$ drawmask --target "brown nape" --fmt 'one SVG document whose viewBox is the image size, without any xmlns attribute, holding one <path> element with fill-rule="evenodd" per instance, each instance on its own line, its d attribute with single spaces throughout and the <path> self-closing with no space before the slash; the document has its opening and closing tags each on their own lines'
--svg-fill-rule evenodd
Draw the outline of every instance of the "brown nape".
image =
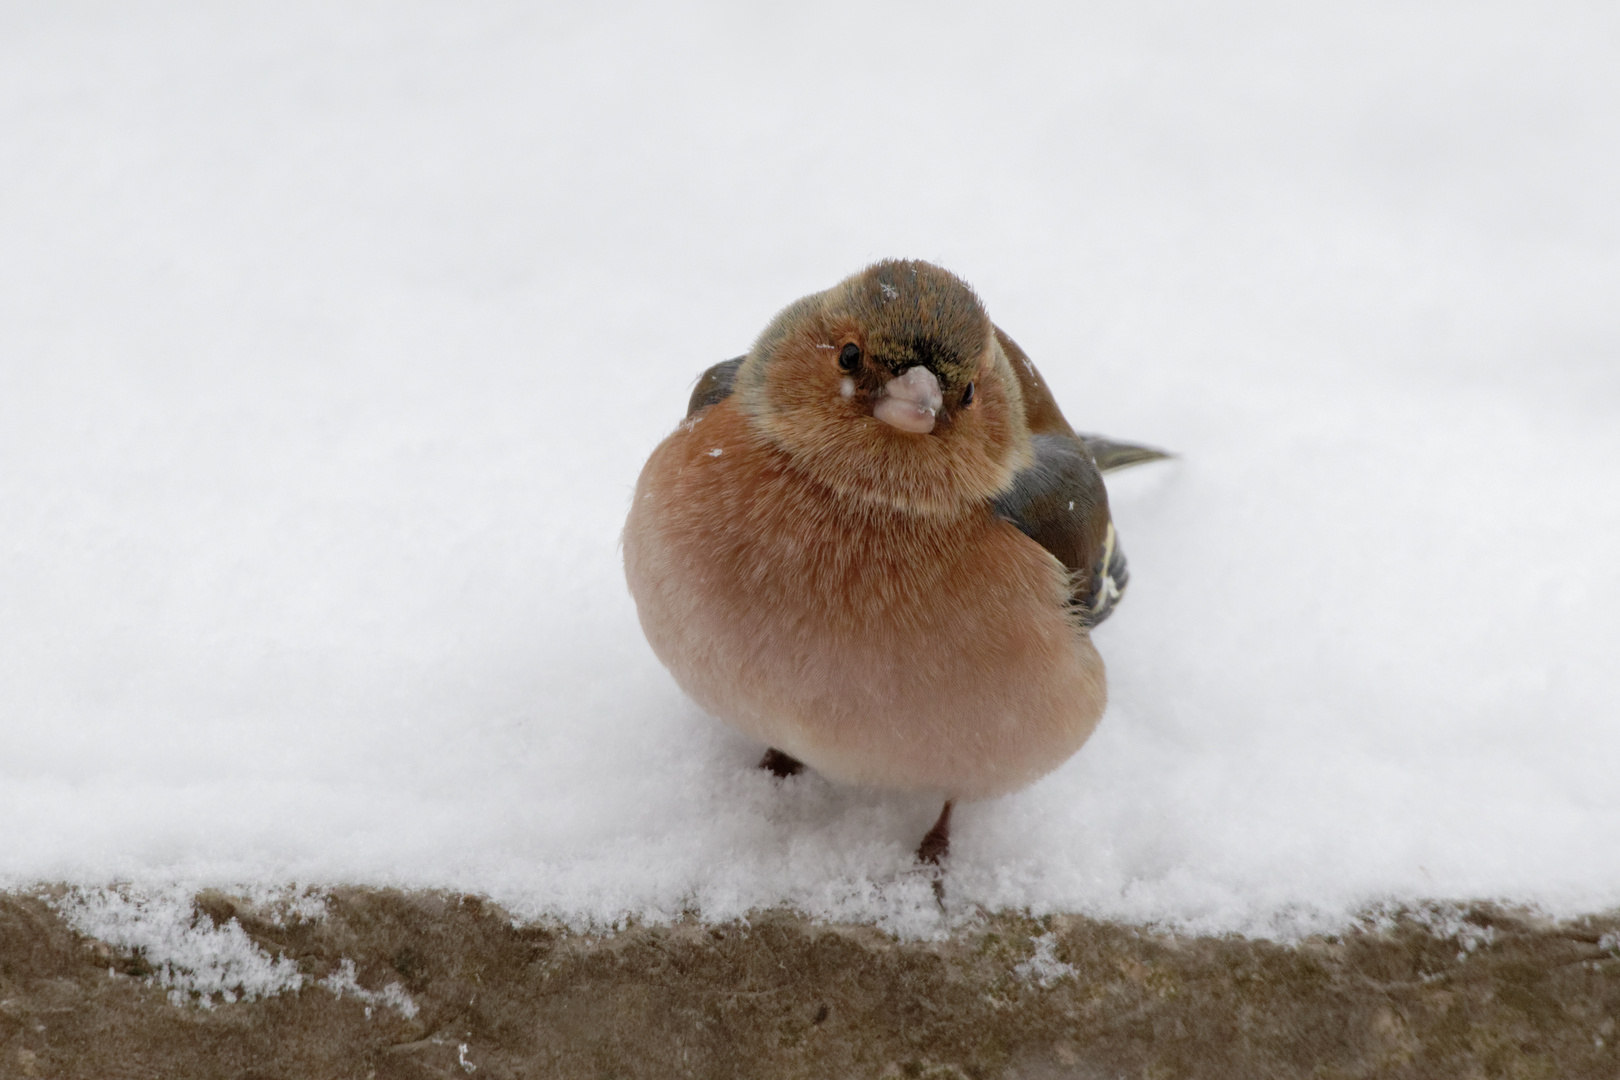
<svg viewBox="0 0 1620 1080">
<path fill-rule="evenodd" d="M 949 836 L 950 820 L 953 807 L 953 800 L 947 800 L 936 822 L 923 839 L 917 851 L 917 860 L 921 863 L 937 865 L 949 854 Z"/>
<path fill-rule="evenodd" d="M 803 772 L 806 767 L 802 762 L 774 748 L 769 748 L 764 755 L 757 767 L 769 771 L 778 778 L 784 778 L 797 775 Z"/>
<path fill-rule="evenodd" d="M 1062 434 L 1074 437 L 1075 433 L 1061 411 L 1045 382 L 1025 352 L 1000 327 L 993 327 L 994 334 L 1019 381 L 1024 403 L 1026 420 L 1031 434 Z"/>
</svg>

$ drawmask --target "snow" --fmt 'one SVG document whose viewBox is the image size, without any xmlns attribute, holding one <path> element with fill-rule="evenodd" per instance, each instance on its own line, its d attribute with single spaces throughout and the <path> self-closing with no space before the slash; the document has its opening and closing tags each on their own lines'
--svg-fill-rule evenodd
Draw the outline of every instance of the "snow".
<svg viewBox="0 0 1620 1080">
<path fill-rule="evenodd" d="M 368 991 L 358 984 L 356 966 L 352 960 L 345 958 L 340 963 L 337 971 L 317 983 L 340 999 L 346 992 L 367 1004 L 367 1016 L 370 1017 L 372 1008 L 385 1005 L 394 1009 L 408 1019 L 416 1016 L 419 1009 L 403 985 L 397 982 L 390 982 L 380 991 Z"/>
<path fill-rule="evenodd" d="M 1056 954 L 1057 940 L 1056 934 L 1048 932 L 1033 939 L 1034 952 L 1030 958 L 1014 966 L 1013 973 L 1025 982 L 1034 982 L 1044 988 L 1063 978 L 1076 975 L 1076 968 L 1058 959 Z"/>
<path fill-rule="evenodd" d="M 179 1005 L 196 999 L 202 1007 L 213 1007 L 215 995 L 225 1004 L 302 989 L 307 979 L 293 959 L 283 956 L 272 958 L 258 947 L 234 918 L 216 927 L 208 917 L 194 910 L 187 897 L 161 892 L 154 896 L 133 896 L 115 889 L 101 888 L 73 892 L 56 905 L 74 928 L 116 947 L 138 952 L 157 970 L 145 981 L 169 989 L 169 1000 Z M 354 964 L 345 959 L 346 984 L 336 974 L 321 983 L 338 996 L 354 987 Z"/>
<path fill-rule="evenodd" d="M 368 1019 L 375 1007 L 388 1006 L 410 1019 L 420 1010 L 402 984 L 391 981 L 378 991 L 367 990 L 358 983 L 355 961 L 342 957 L 336 970 L 318 981 L 300 972 L 297 962 L 285 955 L 269 956 L 232 916 L 220 925 L 194 905 L 188 892 L 172 883 L 163 888 L 131 888 L 104 885 L 72 889 L 51 902 L 74 929 L 107 944 L 139 955 L 153 971 L 144 981 L 168 989 L 168 998 L 173 1005 L 195 1004 L 202 1008 L 300 991 L 312 982 L 340 999 L 347 994 L 364 1002 Z M 309 891 L 261 886 L 247 890 L 257 907 L 280 926 L 290 916 L 307 921 L 325 918 L 325 904 Z"/>
<path fill-rule="evenodd" d="M 1496 897 L 1564 914 L 1620 905 L 1620 560 L 1620 202 L 1620 17 L 1598 5 L 1267 5 L 747 7 L 299 3 L 10 6 L 0 18 L 0 887 L 60 881 L 138 904 L 188 888 L 376 883 L 485 892 L 520 915 L 589 923 L 741 914 L 772 903 L 924 933 L 942 917 L 909 858 L 938 806 L 753 770 L 759 751 L 687 703 L 641 640 L 616 547 L 636 473 L 708 364 L 739 354 L 780 307 L 880 257 L 929 257 L 971 280 L 1083 429 L 1169 447 L 1181 456 L 1110 481 L 1132 592 L 1095 638 L 1112 673 L 1110 712 L 1081 754 L 1026 792 L 957 812 L 947 920 L 983 904 L 1268 934 L 1343 924 L 1381 903 Z"/>
</svg>

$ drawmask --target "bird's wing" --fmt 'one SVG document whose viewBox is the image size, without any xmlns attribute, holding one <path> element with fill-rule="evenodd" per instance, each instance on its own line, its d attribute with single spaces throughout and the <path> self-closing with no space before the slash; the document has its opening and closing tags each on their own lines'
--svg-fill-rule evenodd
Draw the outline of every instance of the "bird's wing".
<svg viewBox="0 0 1620 1080">
<path fill-rule="evenodd" d="M 1070 572 L 1073 582 L 1071 602 L 1082 625 L 1093 627 L 1108 617 L 1121 597 L 1128 581 L 1128 566 L 1113 526 L 1101 474 L 1170 455 L 1153 448 L 1074 432 L 1031 359 L 999 326 L 993 330 L 1019 381 L 1035 453 L 1034 465 L 1015 476 L 1011 489 L 995 500 L 994 510 L 1057 557 Z"/>
<path fill-rule="evenodd" d="M 689 399 L 687 416 L 729 397 L 733 389 L 735 377 L 744 357 L 738 357 L 714 365 L 707 369 L 698 380 Z"/>
<path fill-rule="evenodd" d="M 1033 435 L 1034 463 L 1014 476 L 1012 486 L 994 500 L 993 509 L 1053 555 L 1069 570 L 1073 582 L 1070 602 L 1081 625 L 1091 628 L 1106 619 L 1121 597 L 1128 580 L 1127 562 L 1115 536 L 1101 475 L 1085 444 L 1076 436 L 1054 433 Z"/>
</svg>

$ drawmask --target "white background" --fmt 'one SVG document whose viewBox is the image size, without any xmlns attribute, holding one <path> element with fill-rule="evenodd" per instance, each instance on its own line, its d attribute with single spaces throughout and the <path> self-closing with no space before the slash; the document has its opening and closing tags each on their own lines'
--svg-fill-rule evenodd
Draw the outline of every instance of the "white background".
<svg viewBox="0 0 1620 1080">
<path fill-rule="evenodd" d="M 779 785 L 751 769 L 759 751 L 686 703 L 640 638 L 616 543 L 639 464 L 678 419 L 698 371 L 743 350 L 778 308 L 885 255 L 929 258 L 963 275 L 1042 368 L 1078 427 L 1174 448 L 1180 460 L 1119 477 L 1112 493 L 1133 573 L 1132 595 L 1095 638 L 1110 667 L 1114 701 L 1100 731 L 1072 762 L 1026 792 L 958 813 L 952 908 L 1025 906 L 1247 931 L 1329 924 L 1388 900 L 1500 897 L 1568 913 L 1620 904 L 1620 164 L 1620 15 L 1600 4 L 1284 4 L 631 6 L 294 3 L 5 6 L 0 12 L 0 883 L 386 883 L 486 891 L 521 912 L 586 921 L 792 903 L 812 913 L 922 926 L 933 902 L 908 860 L 937 806 L 806 778 Z"/>
</svg>

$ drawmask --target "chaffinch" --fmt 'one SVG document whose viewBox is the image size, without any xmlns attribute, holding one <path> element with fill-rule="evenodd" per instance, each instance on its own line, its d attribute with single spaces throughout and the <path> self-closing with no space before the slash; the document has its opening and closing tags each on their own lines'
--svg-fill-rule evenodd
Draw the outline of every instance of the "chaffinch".
<svg viewBox="0 0 1620 1080">
<path fill-rule="evenodd" d="M 626 574 L 645 635 L 683 689 L 702 707 L 769 747 L 760 765 L 781 776 L 811 767 L 833 780 L 938 795 L 945 806 L 917 852 L 920 860 L 937 864 L 947 852 L 952 804 L 1017 791 L 1071 757 L 1095 728 L 1106 702 L 1105 669 L 1088 633 L 1119 603 L 1128 579 L 1100 471 L 1167 456 L 1154 449 L 1074 433 L 1027 354 L 992 322 L 977 295 L 958 277 L 926 262 L 887 260 L 790 305 L 772 320 L 746 355 L 713 366 L 697 381 L 685 419 L 654 451 L 639 478 L 623 539 Z"/>
</svg>

